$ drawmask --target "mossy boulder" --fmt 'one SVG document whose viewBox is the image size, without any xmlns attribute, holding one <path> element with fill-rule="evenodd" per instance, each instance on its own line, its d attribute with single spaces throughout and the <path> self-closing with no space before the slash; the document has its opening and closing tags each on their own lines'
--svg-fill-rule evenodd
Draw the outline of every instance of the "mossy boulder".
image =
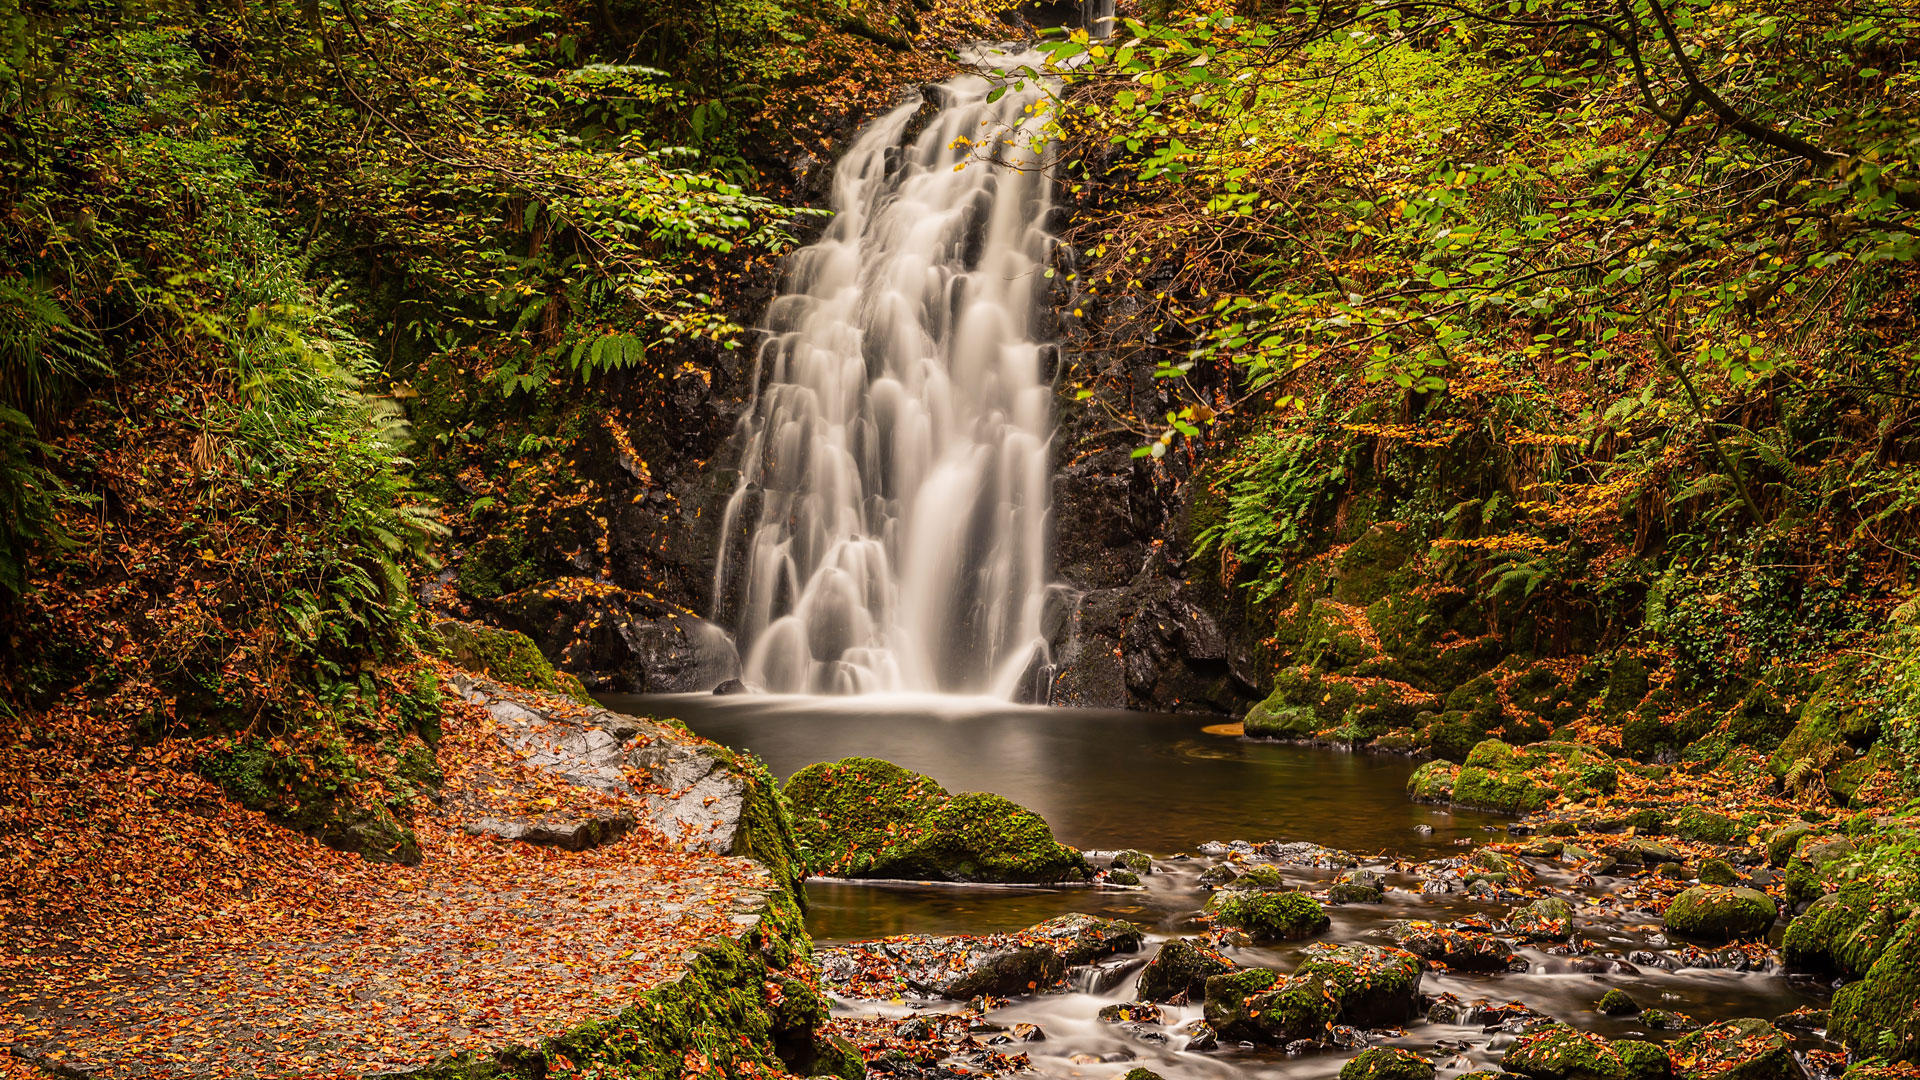
<svg viewBox="0 0 1920 1080">
<path fill-rule="evenodd" d="M 1510 912 L 1507 920 L 1509 928 L 1514 934 L 1529 941 L 1563 941 L 1571 936 L 1573 929 L 1573 906 L 1565 900 L 1555 897 L 1544 897 Z"/>
<path fill-rule="evenodd" d="M 1088 880 L 1092 872 L 1081 853 L 1058 842 L 1043 819 L 1008 799 L 987 792 L 950 795 L 930 778 L 878 759 L 857 757 L 807 767 L 790 779 L 785 789 L 810 874 L 851 877 L 978 882 L 1056 883 Z"/>
<path fill-rule="evenodd" d="M 1285 739 L 1307 739 L 1315 735 L 1321 726 L 1318 715 L 1312 707 L 1286 705 L 1272 706 L 1270 701 L 1263 701 L 1250 708 L 1243 722 L 1243 733 L 1250 737 Z"/>
<path fill-rule="evenodd" d="M 1747 1018 L 1716 1023 L 1682 1037 L 1673 1046 L 1669 1057 L 1681 1066 L 1677 1071 L 1681 1080 L 1805 1080 L 1805 1075 L 1786 1037 L 1765 1020 Z"/>
<path fill-rule="evenodd" d="M 1261 1032 L 1252 1022 L 1248 1006 L 1249 1000 L 1270 989 L 1284 977 L 1271 969 L 1249 968 L 1215 975 L 1206 979 L 1203 986 L 1204 1018 L 1221 1039 L 1250 1040 L 1260 1037 Z"/>
<path fill-rule="evenodd" d="M 1672 1064 L 1666 1046 L 1640 1040 L 1618 1039 L 1611 1042 L 1610 1047 L 1626 1067 L 1628 1080 L 1668 1080 L 1672 1073 Z"/>
<path fill-rule="evenodd" d="M 1908 916 L 1887 942 L 1862 979 L 1839 989 L 1832 1000 L 1829 1032 L 1857 1056 L 1875 1056 L 1920 1064 L 1920 914 Z"/>
<path fill-rule="evenodd" d="M 1911 914 L 1912 907 L 1886 895 L 1876 882 L 1860 881 L 1847 884 L 1837 892 L 1822 897 L 1789 923 L 1782 944 L 1783 959 L 1789 970 L 1861 978 L 1883 952 L 1898 926 Z"/>
<path fill-rule="evenodd" d="M 1504 1072 L 1539 1080 L 1629 1080 L 1626 1064 L 1603 1037 L 1562 1024 L 1554 1024 L 1522 1035 L 1508 1048 L 1501 1062 Z"/>
<path fill-rule="evenodd" d="M 1415 770 L 1408 782 L 1407 789 L 1409 796 L 1416 801 L 1446 804 L 1452 802 L 1455 783 L 1461 767 L 1451 761 L 1435 760 L 1424 763 Z"/>
<path fill-rule="evenodd" d="M 1376 1047 L 1365 1050 L 1344 1064 L 1339 1073 L 1339 1080 L 1432 1080 L 1436 1072 L 1434 1065 L 1425 1058 L 1408 1050 L 1391 1047 Z"/>
<path fill-rule="evenodd" d="M 434 625 L 448 659 L 457 666 L 508 685 L 560 694 L 587 705 L 597 705 L 576 676 L 554 668 L 529 636 L 517 632 L 477 623 L 443 619 Z"/>
<path fill-rule="evenodd" d="M 1304 892 L 1245 891 L 1237 890 L 1217 892 L 1208 901 L 1207 910 L 1217 925 L 1241 930 L 1255 942 L 1300 939 L 1322 932 L 1330 925 L 1330 920 L 1318 902 Z"/>
<path fill-rule="evenodd" d="M 1792 822 L 1774 830 L 1765 837 L 1765 845 L 1770 864 L 1776 867 L 1784 867 L 1795 852 L 1797 846 L 1801 839 L 1815 832 L 1814 826 L 1805 822 Z"/>
<path fill-rule="evenodd" d="M 1467 755 L 1453 783 L 1452 802 L 1459 806 L 1518 814 L 1538 811 L 1557 798 L 1583 799 L 1616 791 L 1619 767 L 1603 751 L 1577 743 L 1543 742 L 1518 747 L 1494 738 L 1477 743 Z"/>
<path fill-rule="evenodd" d="M 1444 963 L 1447 967 L 1462 970 L 1493 971 L 1505 970 L 1513 958 L 1512 948 L 1501 939 L 1485 932 L 1455 929 L 1424 921 L 1406 920 L 1392 923 L 1385 932 L 1397 946 L 1424 959 Z"/>
<path fill-rule="evenodd" d="M 1608 990 L 1596 1003 L 1595 1010 L 1603 1014 L 1614 1016 L 1627 1016 L 1639 1014 L 1643 1009 L 1636 1000 L 1624 991 L 1616 988 Z"/>
<path fill-rule="evenodd" d="M 1323 1039 L 1334 1023 L 1363 1027 L 1382 1027 L 1405 1023 L 1417 1014 L 1422 970 L 1418 958 L 1402 950 L 1359 945 L 1329 946 L 1314 946 L 1291 975 L 1266 992 L 1255 995 L 1243 1003 L 1252 1029 L 1260 1040 L 1285 1043 L 1300 1039 Z"/>
<path fill-rule="evenodd" d="M 1200 939 L 1177 939 L 1166 943 L 1141 971 L 1136 987 L 1136 996 L 1140 1001 L 1165 1002 L 1184 995 L 1189 1000 L 1198 1001 L 1205 997 L 1207 984 L 1212 978 L 1234 972 L 1234 963 Z"/>
<path fill-rule="evenodd" d="M 1779 912 L 1772 897 L 1755 889 L 1702 884 L 1691 887 L 1674 898 L 1665 915 L 1664 926 L 1668 931 L 1692 937 L 1720 941 L 1761 937 L 1772 926 Z"/>
<path fill-rule="evenodd" d="M 1747 831 L 1737 818 L 1689 806 L 1682 810 L 1671 827 L 1671 832 L 1682 839 L 1725 844 L 1747 835 Z"/>
<path fill-rule="evenodd" d="M 1704 884 L 1731 886 L 1737 884 L 1740 878 L 1730 863 L 1723 859 L 1714 859 L 1703 860 L 1699 872 L 1699 880 Z"/>
<path fill-rule="evenodd" d="M 1342 873 L 1328 889 L 1328 900 L 1336 904 L 1359 903 L 1376 903 L 1384 900 L 1386 882 L 1380 874 L 1371 870 L 1357 869 Z"/>
</svg>

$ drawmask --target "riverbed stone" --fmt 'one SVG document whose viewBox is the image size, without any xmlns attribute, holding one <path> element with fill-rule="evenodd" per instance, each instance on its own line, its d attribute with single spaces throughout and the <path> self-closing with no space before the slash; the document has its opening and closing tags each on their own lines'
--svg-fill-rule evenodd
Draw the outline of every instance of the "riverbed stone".
<svg viewBox="0 0 1920 1080">
<path fill-rule="evenodd" d="M 976 882 L 1058 883 L 1088 880 L 1092 870 L 1078 851 L 1057 842 L 1043 818 L 1009 800 L 987 792 L 950 795 L 931 778 L 876 758 L 854 757 L 806 767 L 790 779 L 785 788 L 803 846 L 811 852 L 808 873 L 843 877 Z"/>
<path fill-rule="evenodd" d="M 1142 970 L 1136 985 L 1136 996 L 1142 1001 L 1163 1002 L 1184 996 L 1188 1000 L 1201 1000 L 1204 996 L 1209 978 L 1234 971 L 1234 963 L 1201 939 L 1190 938 L 1168 941 Z"/>
<path fill-rule="evenodd" d="M 1507 1050 L 1500 1064 L 1506 1072 L 1538 1080 L 1628 1080 L 1627 1066 L 1605 1039 L 1592 1033 L 1581 1031 L 1565 1024 L 1553 1024 L 1521 1035 Z"/>
<path fill-rule="evenodd" d="M 1625 991 L 1616 988 L 1609 990 L 1600 997 L 1595 1006 L 1596 1010 L 1604 1015 L 1623 1016 L 1639 1014 L 1642 1010 L 1640 1004 Z"/>
<path fill-rule="evenodd" d="M 1573 906 L 1565 900 L 1555 897 L 1544 897 L 1523 907 L 1514 909 L 1508 916 L 1508 926 L 1513 933 L 1529 941 L 1563 941 L 1571 936 L 1573 929 Z"/>
<path fill-rule="evenodd" d="M 1108 919 L 1080 913 L 1070 913 L 1049 919 L 1026 929 L 1021 935 L 1029 938 L 1042 939 L 1050 944 L 1068 966 L 1080 966 L 1121 953 L 1138 951 L 1144 939 L 1143 931 L 1136 925 L 1124 920 Z"/>
<path fill-rule="evenodd" d="M 1830 1006 L 1831 1034 L 1856 1055 L 1873 1055 L 1920 1064 L 1920 913 L 1907 916 L 1860 980 L 1837 990 Z"/>
<path fill-rule="evenodd" d="M 1255 942 L 1305 938 L 1326 930 L 1331 922 L 1319 903 L 1304 892 L 1240 891 L 1221 891 L 1212 895 L 1206 909 L 1218 925 L 1240 930 Z"/>
<path fill-rule="evenodd" d="M 1339 1080 L 1433 1080 L 1436 1071 L 1432 1063 L 1424 1057 L 1404 1049 L 1391 1047 L 1375 1047 L 1365 1050 L 1344 1064 L 1339 1073 Z"/>
<path fill-rule="evenodd" d="M 1313 945 L 1293 973 L 1274 987 L 1245 1001 L 1248 1022 L 1262 1041 L 1286 1043 L 1302 1039 L 1326 1041 L 1336 1024 L 1364 1029 L 1402 1024 L 1417 1015 L 1421 969 L 1419 958 L 1403 950 L 1361 945 Z"/>
<path fill-rule="evenodd" d="M 1703 884 L 1694 886 L 1676 896 L 1665 914 L 1664 925 L 1668 931 L 1700 938 L 1722 941 L 1762 936 L 1773 925 L 1778 913 L 1774 901 L 1765 893 L 1753 889 Z"/>
<path fill-rule="evenodd" d="M 1460 765 L 1444 760 L 1433 760 L 1420 765 L 1409 779 L 1407 787 L 1409 796 L 1416 801 L 1446 804 L 1452 802 L 1454 786 L 1460 769 Z"/>
<path fill-rule="evenodd" d="M 1211 976 L 1204 981 L 1204 1020 L 1219 1037 L 1231 1040 L 1251 1040 L 1260 1036 L 1260 1031 L 1253 1026 L 1248 1010 L 1248 1000 L 1271 988 L 1284 977 L 1272 969 L 1250 968 Z"/>
<path fill-rule="evenodd" d="M 1848 883 L 1837 892 L 1822 897 L 1789 923 L 1782 944 L 1782 959 L 1790 971 L 1840 975 L 1855 979 L 1864 976 L 1881 954 L 1910 907 L 1892 902 L 1875 882 L 1863 881 Z"/>
<path fill-rule="evenodd" d="M 1666 1047 L 1648 1041 L 1628 1039 L 1616 1039 L 1609 1045 L 1627 1069 L 1627 1080 L 1667 1080 L 1672 1074 L 1672 1063 Z"/>
<path fill-rule="evenodd" d="M 1794 1054 L 1787 1037 L 1765 1020 L 1749 1018 L 1719 1022 L 1682 1037 L 1673 1044 L 1671 1059 L 1682 1066 L 1677 1070 L 1681 1080 L 1805 1080 L 1805 1073 Z"/>
<path fill-rule="evenodd" d="M 1506 970 L 1514 955 L 1509 944 L 1490 933 L 1452 928 L 1425 921 L 1403 920 L 1390 925 L 1385 932 L 1397 946 L 1424 959 L 1438 961 L 1459 970 L 1492 971 Z"/>
</svg>

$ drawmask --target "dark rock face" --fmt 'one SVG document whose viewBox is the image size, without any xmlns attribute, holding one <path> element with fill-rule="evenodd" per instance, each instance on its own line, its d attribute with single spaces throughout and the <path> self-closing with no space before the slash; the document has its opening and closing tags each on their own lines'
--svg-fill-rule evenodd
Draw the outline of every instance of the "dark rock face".
<svg viewBox="0 0 1920 1080">
<path fill-rule="evenodd" d="M 1047 990 L 1059 984 L 1069 968 L 1139 947 L 1141 932 L 1130 924 L 1080 915 L 1059 917 L 1015 933 L 984 935 L 905 936 L 817 949 L 822 982 L 833 991 L 853 997 L 883 1000 L 901 994 L 962 1000 L 980 995 L 1009 996 Z"/>
<path fill-rule="evenodd" d="M 576 672 L 590 689 L 641 693 L 706 692 L 738 677 L 740 663 L 725 632 L 682 608 L 628 590 L 580 579 L 560 579 L 501 597 L 489 605 L 500 622 L 529 636 L 546 656 L 568 671 Z"/>
</svg>

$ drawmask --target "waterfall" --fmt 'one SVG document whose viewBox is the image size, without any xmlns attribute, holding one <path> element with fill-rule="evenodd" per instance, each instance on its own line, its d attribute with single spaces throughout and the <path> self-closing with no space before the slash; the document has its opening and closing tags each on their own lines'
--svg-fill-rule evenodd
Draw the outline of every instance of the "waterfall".
<svg viewBox="0 0 1920 1080">
<path fill-rule="evenodd" d="M 831 693 L 913 691 L 1010 695 L 1031 684 L 1046 655 L 1040 617 L 1047 583 L 1052 377 L 1034 328 L 1052 241 L 1044 230 L 1051 196 L 1035 144 L 1043 93 L 1033 82 L 991 101 L 988 79 L 968 74 L 927 90 L 929 99 L 899 106 L 863 132 L 836 168 L 830 202 L 835 215 L 819 241 L 795 254 L 781 293 L 769 306 L 755 369 L 756 393 L 740 430 L 740 478 L 725 512 L 715 583 L 716 620 L 734 628 L 747 684 L 778 692 Z M 1017 65 L 1029 59 L 987 54 L 986 61 Z"/>
</svg>

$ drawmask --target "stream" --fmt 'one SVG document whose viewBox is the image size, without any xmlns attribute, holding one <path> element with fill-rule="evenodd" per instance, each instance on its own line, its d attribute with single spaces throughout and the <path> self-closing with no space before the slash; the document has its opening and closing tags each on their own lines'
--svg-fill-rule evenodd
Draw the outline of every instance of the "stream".
<svg viewBox="0 0 1920 1080">
<path fill-rule="evenodd" d="M 607 696 L 609 708 L 680 718 L 699 734 L 757 754 L 783 779 L 809 764 L 855 755 L 880 757 L 931 776 L 953 792 L 985 789 L 1030 807 L 1050 821 L 1059 839 L 1091 853 L 1134 847 L 1155 857 L 1142 889 L 1009 887 L 809 881 L 809 931 L 822 945 L 891 935 L 1009 932 L 1070 911 L 1128 920 L 1148 931 L 1147 948 L 1097 964 L 1070 991 L 1016 999 L 988 1016 L 997 1024 L 1036 1023 L 1047 1039 L 1001 1050 L 1026 1053 L 1042 1075 L 1106 1077 L 1140 1065 L 1165 1075 L 1310 1078 L 1334 1075 L 1353 1051 L 1285 1052 L 1224 1043 L 1216 1053 L 1184 1053 L 1182 1030 L 1202 1015 L 1198 1005 L 1168 1008 L 1161 1043 L 1096 1018 L 1101 1006 L 1132 1000 L 1134 976 L 1164 940 L 1203 932 L 1196 918 L 1209 895 L 1197 878 L 1221 856 L 1202 854 L 1202 845 L 1308 841 L 1349 852 L 1387 875 L 1386 902 L 1326 906 L 1333 926 L 1313 940 L 1385 943 L 1379 932 L 1394 920 L 1500 916 L 1510 903 L 1421 890 L 1423 862 L 1459 856 L 1477 844 L 1509 840 L 1508 818 L 1416 804 L 1404 794 L 1412 759 L 1254 741 L 1203 717 L 1016 706 L 978 697 Z M 1540 880 L 1576 903 L 1576 956 L 1519 947 L 1528 971 L 1487 974 L 1429 970 L 1421 991 L 1500 1003 L 1511 1001 L 1608 1037 L 1673 1038 L 1677 1032 L 1648 1031 L 1638 1018 L 1601 1016 L 1592 1003 L 1610 987 L 1624 990 L 1648 1007 L 1683 1012 L 1702 1022 L 1751 1016 L 1771 1018 L 1804 1006 L 1824 1008 L 1824 986 L 1777 972 L 1680 967 L 1652 912 L 1626 903 L 1601 906 L 1579 901 L 1623 886 L 1608 876 L 1585 888 L 1550 859 L 1534 861 Z M 1443 1077 L 1494 1066 L 1514 1033 L 1472 1024 L 1417 1023 L 1373 1043 L 1406 1047 L 1434 1058 Z M 1291 970 L 1307 942 L 1226 950 L 1239 965 Z M 921 1009 L 959 1011 L 963 1002 L 835 1002 L 846 1015 L 906 1016 Z M 1288 882 L 1320 889 L 1339 872 L 1282 864 Z"/>
</svg>

